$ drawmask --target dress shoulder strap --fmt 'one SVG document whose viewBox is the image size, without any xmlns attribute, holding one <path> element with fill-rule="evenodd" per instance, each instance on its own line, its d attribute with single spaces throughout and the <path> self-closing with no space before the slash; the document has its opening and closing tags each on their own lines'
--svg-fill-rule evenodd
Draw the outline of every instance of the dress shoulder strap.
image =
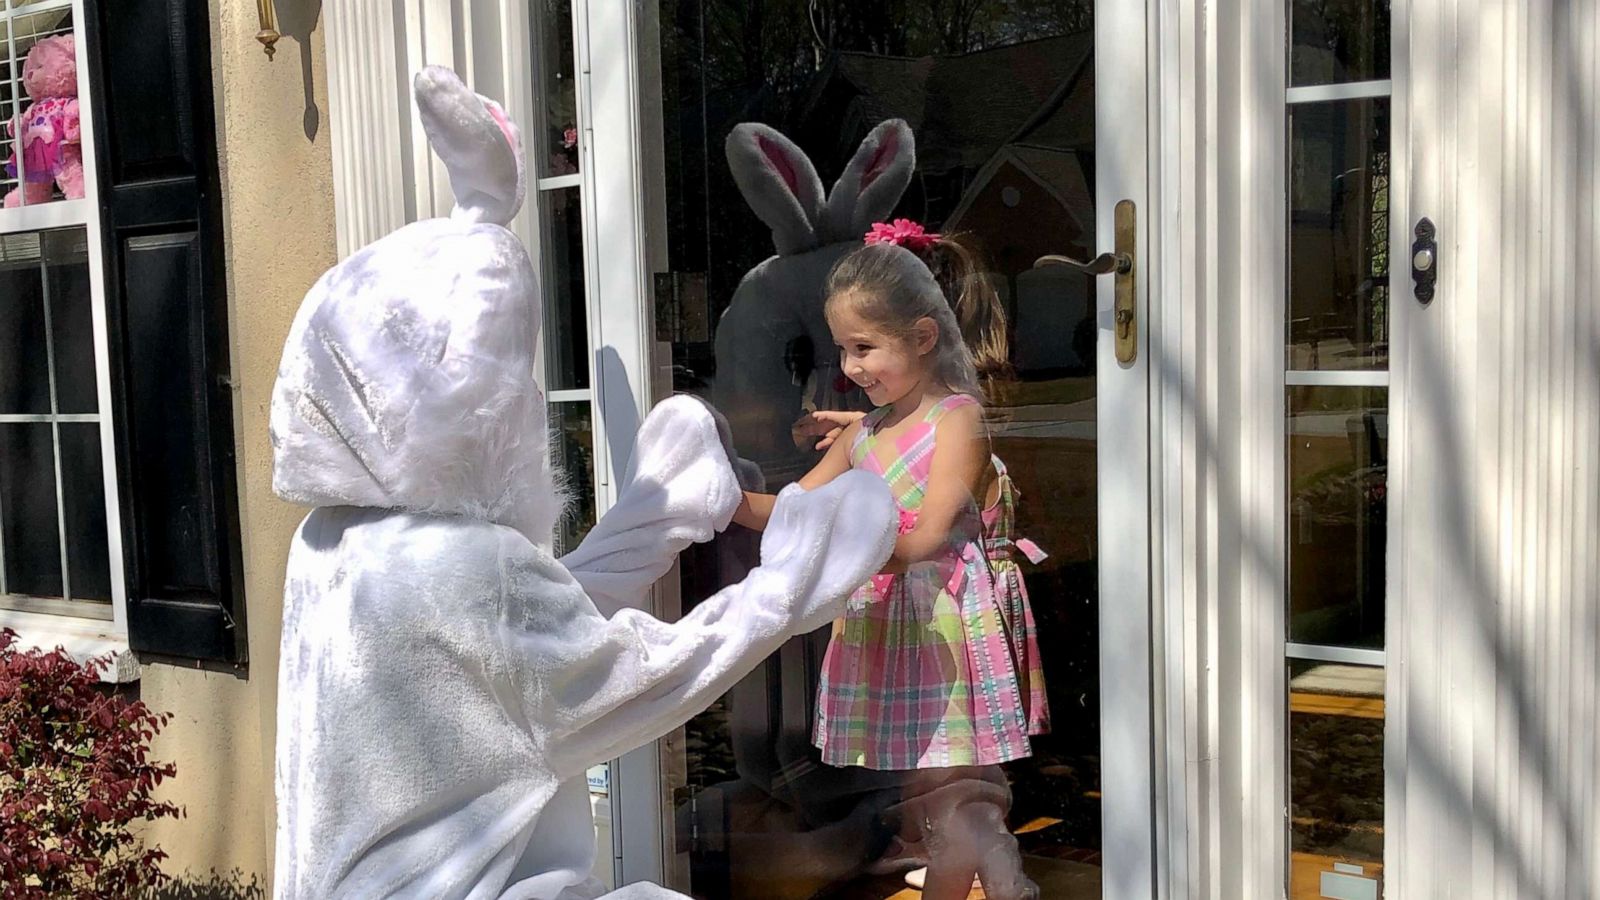
<svg viewBox="0 0 1600 900">
<path fill-rule="evenodd" d="M 1020 495 L 1020 491 L 1016 487 L 1015 479 L 1010 475 L 1006 466 L 998 455 L 991 454 L 991 462 L 1000 490 L 1000 496 L 999 501 L 1002 506 L 1014 507 Z"/>
<path fill-rule="evenodd" d="M 927 422 L 936 422 L 950 411 L 964 406 L 980 404 L 978 399 L 968 394 L 957 393 L 948 395 L 937 402 L 930 408 L 924 419 Z"/>
<path fill-rule="evenodd" d="M 854 438 L 851 448 L 851 454 L 852 460 L 857 461 L 865 451 L 870 449 L 876 428 L 887 413 L 890 407 L 880 407 L 868 413 L 860 421 L 858 430 Z"/>
</svg>

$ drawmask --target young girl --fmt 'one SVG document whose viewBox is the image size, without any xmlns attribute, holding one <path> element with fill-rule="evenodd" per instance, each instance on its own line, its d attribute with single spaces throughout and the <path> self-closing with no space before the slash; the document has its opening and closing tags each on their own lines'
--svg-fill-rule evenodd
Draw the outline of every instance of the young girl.
<svg viewBox="0 0 1600 900">
<path fill-rule="evenodd" d="M 798 482 L 806 490 L 825 484 L 852 466 L 884 476 L 901 509 L 901 534 L 885 572 L 856 591 L 836 627 L 823 664 L 814 740 L 827 764 L 907 771 L 904 802 L 900 806 L 900 840 L 921 847 L 928 862 L 923 895 L 931 900 L 966 897 L 977 873 L 989 898 L 1036 897 L 1037 889 L 1022 873 L 1017 845 L 1004 824 L 1010 796 L 1000 764 L 1030 755 L 1029 736 L 1047 731 L 1048 717 L 1031 613 L 1012 551 L 1020 546 L 1011 537 L 1015 491 L 1002 463 L 990 453 L 982 420 L 978 368 L 1005 365 L 1004 321 L 997 297 L 975 272 L 971 256 L 956 242 L 925 233 L 911 222 L 892 226 L 875 226 L 866 246 L 840 260 L 829 276 L 825 312 L 847 377 L 863 389 L 876 410 L 846 426 L 814 469 Z M 770 495 L 748 493 L 734 520 L 757 530 L 764 526 L 774 501 Z"/>
</svg>

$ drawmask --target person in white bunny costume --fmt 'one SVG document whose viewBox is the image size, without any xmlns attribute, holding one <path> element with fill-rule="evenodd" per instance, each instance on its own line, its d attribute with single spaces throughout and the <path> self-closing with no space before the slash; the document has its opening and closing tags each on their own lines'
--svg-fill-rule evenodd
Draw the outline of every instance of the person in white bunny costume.
<svg viewBox="0 0 1600 900">
<path fill-rule="evenodd" d="M 894 541 L 894 506 L 880 478 L 841 478 L 822 490 L 786 490 L 761 544 L 759 567 L 670 624 L 637 609 L 678 551 L 726 526 L 742 494 L 712 413 L 696 399 L 676 398 L 659 405 L 643 422 L 618 501 L 576 550 L 557 561 L 548 548 L 563 505 L 546 450 L 545 403 L 532 377 L 539 309 L 535 275 L 526 251 L 505 226 L 520 207 L 526 182 L 518 131 L 494 103 L 474 94 L 449 70 L 429 67 L 416 77 L 415 92 L 425 132 L 449 170 L 457 204 L 450 217 L 413 223 L 363 249 L 325 274 L 307 295 L 288 336 L 270 411 L 277 494 L 313 508 L 294 537 L 287 568 L 278 702 L 276 898 L 593 898 L 605 891 L 593 876 L 593 826 L 583 774 L 587 768 L 669 732 L 717 697 L 789 636 L 830 622 L 849 593 L 883 564 Z M 681 897 L 655 885 L 635 883 L 613 893 L 618 898 Z"/>
</svg>

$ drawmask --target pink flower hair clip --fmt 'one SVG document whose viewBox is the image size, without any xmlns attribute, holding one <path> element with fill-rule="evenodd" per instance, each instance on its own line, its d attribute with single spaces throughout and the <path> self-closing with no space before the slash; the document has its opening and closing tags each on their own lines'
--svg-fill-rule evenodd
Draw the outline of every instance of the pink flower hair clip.
<svg viewBox="0 0 1600 900">
<path fill-rule="evenodd" d="M 897 218 L 891 223 L 875 222 L 864 238 L 865 244 L 884 243 L 892 243 L 919 254 L 936 244 L 941 238 L 941 234 L 927 232 L 921 224 L 907 218 Z"/>
</svg>

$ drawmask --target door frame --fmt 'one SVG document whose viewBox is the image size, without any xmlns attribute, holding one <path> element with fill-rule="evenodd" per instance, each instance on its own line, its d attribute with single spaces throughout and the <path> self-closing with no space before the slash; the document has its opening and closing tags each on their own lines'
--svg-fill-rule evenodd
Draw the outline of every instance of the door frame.
<svg viewBox="0 0 1600 900">
<path fill-rule="evenodd" d="M 1160 270 L 1160 258 L 1151 252 L 1150 134 L 1160 126 L 1150 115 L 1148 22 L 1155 4 L 1098 0 L 1094 16 L 1096 253 L 1114 248 L 1116 207 L 1122 200 L 1133 200 L 1136 212 L 1136 355 L 1130 363 L 1118 362 L 1114 326 L 1115 277 L 1096 278 L 1096 437 L 1098 532 L 1098 588 L 1101 736 L 1102 897 L 1110 898 L 1155 897 L 1156 823 L 1154 644 L 1152 605 L 1152 523 L 1150 449 L 1150 374 L 1155 343 L 1150 340 L 1152 275 Z"/>
</svg>

